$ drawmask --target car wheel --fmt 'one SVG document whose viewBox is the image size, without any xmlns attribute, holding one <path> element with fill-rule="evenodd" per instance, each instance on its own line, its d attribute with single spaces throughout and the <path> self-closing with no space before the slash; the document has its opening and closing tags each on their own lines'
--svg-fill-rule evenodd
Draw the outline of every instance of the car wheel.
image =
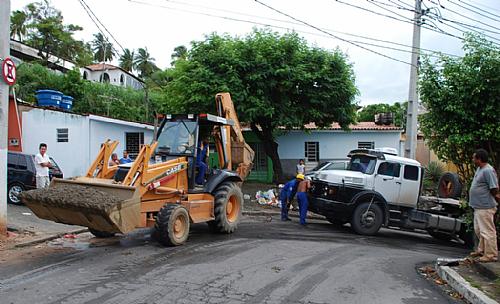
<svg viewBox="0 0 500 304">
<path fill-rule="evenodd" d="M 14 183 L 8 187 L 7 193 L 8 203 L 18 205 L 22 205 L 22 202 L 20 198 L 20 195 L 25 189 L 23 185 L 16 183 Z"/>
</svg>

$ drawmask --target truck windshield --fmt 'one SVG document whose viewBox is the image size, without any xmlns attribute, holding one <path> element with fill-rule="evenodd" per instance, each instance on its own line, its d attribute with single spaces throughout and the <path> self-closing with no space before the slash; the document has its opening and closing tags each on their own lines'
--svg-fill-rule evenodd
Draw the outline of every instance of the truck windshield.
<svg viewBox="0 0 500 304">
<path fill-rule="evenodd" d="M 158 138 L 158 152 L 163 154 L 176 155 L 182 154 L 183 155 L 193 155 L 195 152 L 195 139 L 197 122 L 193 121 L 189 121 L 170 121 L 166 122 Z"/>
<path fill-rule="evenodd" d="M 363 155 L 355 155 L 351 157 L 351 160 L 348 166 L 347 170 L 360 172 L 371 175 L 374 171 L 376 163 L 376 158 L 374 157 Z"/>
</svg>

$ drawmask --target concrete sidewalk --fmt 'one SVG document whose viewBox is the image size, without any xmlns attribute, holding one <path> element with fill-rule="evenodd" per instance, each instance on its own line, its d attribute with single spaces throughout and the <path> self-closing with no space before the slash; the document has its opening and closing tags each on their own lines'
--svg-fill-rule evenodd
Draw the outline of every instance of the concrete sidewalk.
<svg viewBox="0 0 500 304">
<path fill-rule="evenodd" d="M 8 230 L 18 235 L 8 242 L 15 247 L 20 247 L 43 242 L 63 236 L 66 234 L 73 234 L 87 231 L 86 227 L 62 224 L 38 218 L 28 207 L 21 205 L 16 205 L 8 204 L 7 213 L 7 224 Z"/>
</svg>

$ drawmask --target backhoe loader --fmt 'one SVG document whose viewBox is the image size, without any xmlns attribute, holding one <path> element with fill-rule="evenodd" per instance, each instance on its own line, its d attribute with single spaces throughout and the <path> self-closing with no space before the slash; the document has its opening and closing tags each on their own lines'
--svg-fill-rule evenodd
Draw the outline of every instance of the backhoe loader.
<svg viewBox="0 0 500 304">
<path fill-rule="evenodd" d="M 108 160 L 119 142 L 109 140 L 102 144 L 100 151 L 85 176 L 69 179 L 54 179 L 48 188 L 24 192 L 21 199 L 38 217 L 62 223 L 85 226 L 97 237 L 110 237 L 117 233 L 127 233 L 137 228 L 154 227 L 153 237 L 163 244 L 169 246 L 181 245 L 188 239 L 190 223 L 199 223 L 206 222 L 214 232 L 231 233 L 236 229 L 241 217 L 243 202 L 241 184 L 250 172 L 254 156 L 254 152 L 244 140 L 239 122 L 229 93 L 220 93 L 215 96 L 218 115 L 204 114 L 192 114 L 164 115 L 155 139 L 150 145 L 143 145 L 133 163 L 110 166 Z M 201 150 L 201 141 L 211 136 L 218 154 L 219 165 L 217 169 L 209 169 L 203 186 L 195 185 L 195 177 L 198 173 L 197 160 Z"/>
</svg>

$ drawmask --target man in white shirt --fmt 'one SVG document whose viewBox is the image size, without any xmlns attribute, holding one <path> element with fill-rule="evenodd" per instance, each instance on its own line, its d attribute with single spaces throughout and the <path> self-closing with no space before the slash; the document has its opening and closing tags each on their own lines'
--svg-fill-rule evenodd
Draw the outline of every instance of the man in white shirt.
<svg viewBox="0 0 500 304">
<path fill-rule="evenodd" d="M 39 153 L 35 157 L 36 180 L 36 184 L 37 188 L 44 188 L 48 187 L 50 182 L 49 177 L 49 168 L 52 166 L 50 162 L 49 156 L 46 154 L 47 146 L 44 142 L 39 145 Z"/>
</svg>

